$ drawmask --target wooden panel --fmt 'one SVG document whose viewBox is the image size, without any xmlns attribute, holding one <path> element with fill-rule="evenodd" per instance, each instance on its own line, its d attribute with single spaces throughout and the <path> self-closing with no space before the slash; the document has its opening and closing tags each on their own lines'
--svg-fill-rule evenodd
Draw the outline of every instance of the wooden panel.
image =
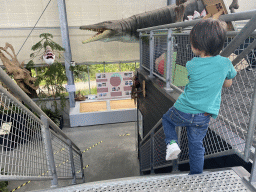
<svg viewBox="0 0 256 192">
<path fill-rule="evenodd" d="M 91 112 L 102 111 L 106 111 L 107 109 L 106 101 L 102 101 L 104 102 L 90 102 L 80 103 L 80 113 Z"/>
<path fill-rule="evenodd" d="M 136 108 L 134 101 L 135 100 L 113 100 L 111 101 L 110 102 L 111 111 L 112 110 L 127 109 Z"/>
</svg>

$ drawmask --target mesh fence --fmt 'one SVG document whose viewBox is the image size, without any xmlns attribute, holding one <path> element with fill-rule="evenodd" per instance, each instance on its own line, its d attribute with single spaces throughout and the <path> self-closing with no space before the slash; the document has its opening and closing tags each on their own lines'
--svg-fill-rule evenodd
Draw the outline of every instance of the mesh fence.
<svg viewBox="0 0 256 192">
<path fill-rule="evenodd" d="M 209 132 L 205 140 L 206 155 L 227 151 L 234 148 L 239 155 L 243 156 L 247 134 L 249 127 L 250 112 L 252 103 L 252 97 L 254 89 L 255 75 L 255 70 L 254 68 L 256 64 L 255 50 L 252 50 L 242 61 L 235 65 L 235 68 L 238 72 L 237 76 L 233 79 L 233 83 L 231 87 L 222 90 L 222 100 L 219 115 L 217 119 L 212 119 L 209 126 L 211 134 Z M 186 62 L 190 60 L 195 56 L 192 52 L 189 40 L 189 34 L 184 35 L 175 35 L 175 50 L 177 53 L 175 67 L 184 68 L 177 76 L 173 76 L 173 83 L 183 89 L 185 84 L 180 84 L 178 77 L 187 80 L 187 73 L 185 69 Z M 229 59 L 232 61 L 247 47 L 254 41 L 254 37 L 249 37 L 230 55 Z M 224 46 L 224 48 L 232 41 L 233 37 L 227 37 Z M 188 143 L 187 142 L 186 137 L 181 138 L 181 143 Z M 253 146 L 256 147 L 256 142 L 254 139 Z M 187 146 L 184 144 L 183 150 Z M 188 159 L 184 157 L 183 160 Z"/>
<path fill-rule="evenodd" d="M 42 137 L 41 130 L 42 123 L 39 121 L 27 111 L 20 107 L 19 105 L 9 98 L 9 96 L 2 92 L 3 87 L 0 90 L 0 99 L 1 103 L 0 110 L 0 123 L 1 127 L 0 132 L 0 163 L 1 175 L 14 176 L 49 176 L 48 167 L 46 156 L 45 148 Z"/>
<path fill-rule="evenodd" d="M 73 155 L 75 170 L 77 179 L 78 178 L 82 178 L 81 163 L 80 156 L 74 149 L 73 151 Z"/>
<path fill-rule="evenodd" d="M 72 178 L 72 172 L 70 159 L 69 150 L 69 146 L 65 143 L 58 137 L 56 135 L 52 130 L 51 132 L 52 147 L 53 151 L 55 164 L 58 177 Z"/>
<path fill-rule="evenodd" d="M 1 171 L 0 180 L 7 180 L 28 179 L 33 180 L 42 177 L 46 179 L 52 179 L 51 171 L 49 171 L 49 155 L 46 151 L 45 141 L 44 139 L 47 135 L 43 135 L 41 131 L 43 125 L 40 119 L 36 117 L 33 113 L 24 106 L 15 98 L 2 87 L 0 86 L 0 130 L 0 167 Z M 69 149 L 69 145 L 65 143 L 65 138 L 57 133 L 50 129 L 50 135 L 56 169 L 58 178 L 72 178 L 71 165 Z M 77 173 L 77 177 L 82 178 L 81 167 L 81 162 L 79 152 L 73 146 L 73 157 Z"/>
<path fill-rule="evenodd" d="M 162 128 L 160 130 L 155 133 L 154 138 L 154 146 L 153 154 L 154 160 L 153 164 L 154 168 L 159 168 L 172 165 L 172 161 L 167 161 L 165 160 L 166 152 L 166 145 L 164 140 L 165 138 L 164 132 Z"/>
<path fill-rule="evenodd" d="M 140 148 L 140 157 L 141 169 L 142 171 L 146 171 L 151 169 L 151 141 L 150 139 L 144 143 Z"/>
<path fill-rule="evenodd" d="M 145 68 L 149 70 L 150 68 L 150 50 L 149 48 L 150 38 L 148 34 L 147 37 L 145 33 L 141 38 L 141 45 L 142 47 L 140 55 L 141 53 L 141 61 L 142 59 L 141 63 L 142 61 L 141 65 Z"/>
<path fill-rule="evenodd" d="M 155 34 L 154 35 L 154 44 L 153 61 L 154 61 L 153 66 L 154 66 L 153 71 L 156 74 L 161 76 L 162 77 L 166 78 L 166 64 L 165 66 L 166 61 L 167 45 L 167 33 L 161 32 L 163 33 L 159 32 Z"/>
<path fill-rule="evenodd" d="M 256 70 L 255 71 L 256 64 L 255 49 L 253 49 L 243 60 L 234 66 L 238 72 L 236 77 L 233 80 L 233 85 L 229 88 L 224 88 L 222 91 L 222 100 L 219 115 L 217 119 L 211 119 L 206 137 L 204 138 L 205 158 L 209 157 L 235 153 L 244 158 L 245 145 L 247 137 L 247 133 L 249 128 L 250 112 L 252 104 L 252 97 L 254 89 Z M 195 56 L 191 49 L 189 38 L 189 34 L 173 34 L 173 52 L 174 50 L 172 69 L 172 84 L 173 84 L 184 90 L 185 86 L 188 82 L 186 66 L 187 61 L 191 60 Z M 164 142 L 165 137 L 162 128 L 154 136 L 154 167 L 169 166 L 164 157 L 166 148 Z M 187 128 L 183 127 L 179 139 L 182 152 L 179 156 L 179 163 L 183 163 L 188 161 L 188 143 L 186 129 Z M 154 62 L 159 59 L 166 59 L 161 57 L 165 50 L 166 46 L 166 38 L 160 37 L 154 37 Z M 245 49 L 254 41 L 254 37 L 249 37 L 230 55 L 229 59 L 232 61 Z M 141 62 L 146 66 L 147 61 L 149 63 L 150 56 L 145 54 Z M 231 42 L 234 37 L 228 36 L 224 44 L 224 48 Z M 155 64 L 154 72 L 159 75 L 159 69 Z M 149 46 L 148 44 L 144 44 L 145 50 L 143 46 L 144 53 Z M 254 138 L 252 146 L 256 147 L 256 141 Z M 165 72 L 161 75 L 164 77 Z M 165 66 L 163 70 L 167 70 Z M 148 60 L 144 59 L 147 56 Z M 254 137 L 256 136 L 256 131 Z"/>
</svg>

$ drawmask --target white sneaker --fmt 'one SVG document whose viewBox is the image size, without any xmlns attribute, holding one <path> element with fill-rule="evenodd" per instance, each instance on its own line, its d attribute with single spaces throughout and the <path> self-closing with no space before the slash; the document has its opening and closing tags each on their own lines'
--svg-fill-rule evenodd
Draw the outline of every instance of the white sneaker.
<svg viewBox="0 0 256 192">
<path fill-rule="evenodd" d="M 171 143 L 173 144 L 169 144 L 167 145 L 166 154 L 166 161 L 177 159 L 179 154 L 181 151 L 177 143 Z"/>
</svg>

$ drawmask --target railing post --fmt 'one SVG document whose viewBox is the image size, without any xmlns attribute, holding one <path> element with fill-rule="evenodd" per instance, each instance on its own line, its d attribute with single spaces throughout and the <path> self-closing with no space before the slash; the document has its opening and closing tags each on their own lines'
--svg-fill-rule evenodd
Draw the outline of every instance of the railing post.
<svg viewBox="0 0 256 192">
<path fill-rule="evenodd" d="M 154 174 L 154 131 L 150 134 L 150 138 L 151 142 L 150 140 L 151 146 L 151 158 L 150 156 L 151 160 L 150 162 L 151 168 L 151 174 Z"/>
<path fill-rule="evenodd" d="M 72 144 L 70 140 L 68 139 L 67 138 L 67 142 L 69 146 L 69 150 L 70 160 L 71 168 L 72 178 L 73 176 L 72 184 L 76 184 L 76 175 L 74 162 L 73 153 Z"/>
<path fill-rule="evenodd" d="M 84 173 L 83 162 L 82 153 L 78 155 L 80 155 L 81 166 L 81 170 L 83 183 L 85 183 L 85 178 Z"/>
<path fill-rule="evenodd" d="M 58 186 L 58 180 L 56 168 L 55 164 L 53 151 L 52 146 L 51 137 L 49 127 L 49 123 L 47 118 L 43 115 L 41 115 L 41 121 L 43 122 L 43 126 L 41 126 L 42 133 L 43 137 L 43 139 L 45 146 L 46 153 L 48 165 L 49 171 L 52 174 L 53 178 L 51 182 L 51 187 L 54 188 Z"/>
<path fill-rule="evenodd" d="M 249 161 L 251 145 L 252 145 L 253 137 L 255 128 L 256 114 L 256 83 L 255 81 L 254 89 L 254 93 L 252 99 L 252 103 L 250 115 L 249 126 L 247 136 L 246 142 L 244 156 L 245 154 L 245 160 L 248 162 Z"/>
<path fill-rule="evenodd" d="M 138 152 L 139 154 L 139 158 L 140 172 L 141 177 L 143 175 L 142 166 L 141 159 L 142 161 L 141 149 L 141 145 L 139 144 Z"/>
<path fill-rule="evenodd" d="M 153 78 L 153 74 L 154 62 L 154 40 L 153 31 L 150 31 L 150 73 L 149 77 L 152 78 Z"/>
<path fill-rule="evenodd" d="M 173 44 L 172 29 L 168 29 L 167 41 L 167 45 L 166 62 L 166 85 L 165 89 L 166 91 L 170 91 L 174 90 L 170 87 L 172 76 L 172 64 L 173 60 L 172 62 L 173 56 Z"/>
<path fill-rule="evenodd" d="M 143 51 L 142 38 L 142 32 L 140 32 L 139 35 L 139 40 L 140 54 L 140 70 L 144 69 L 142 67 L 143 57 L 142 59 Z"/>
</svg>

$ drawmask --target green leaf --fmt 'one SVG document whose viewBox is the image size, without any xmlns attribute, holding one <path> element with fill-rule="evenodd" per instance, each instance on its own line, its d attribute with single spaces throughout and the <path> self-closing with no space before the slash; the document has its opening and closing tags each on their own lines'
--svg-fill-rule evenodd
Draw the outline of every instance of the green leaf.
<svg viewBox="0 0 256 192">
<path fill-rule="evenodd" d="M 49 45 L 50 47 L 50 45 L 49 41 L 45 41 L 43 46 L 45 50 L 47 48 L 45 47 Z M 52 48 L 52 47 L 51 46 L 51 48 Z"/>
<path fill-rule="evenodd" d="M 33 53 L 29 55 L 31 56 L 29 57 L 34 57 L 34 53 Z"/>
<path fill-rule="evenodd" d="M 43 33 L 38 36 L 41 38 L 42 38 L 42 37 L 46 39 L 49 37 L 53 38 L 53 35 L 49 33 Z"/>
<path fill-rule="evenodd" d="M 41 41 L 39 42 L 34 45 L 33 45 L 31 49 L 34 51 L 40 48 L 42 48 L 42 46 Z"/>
</svg>

